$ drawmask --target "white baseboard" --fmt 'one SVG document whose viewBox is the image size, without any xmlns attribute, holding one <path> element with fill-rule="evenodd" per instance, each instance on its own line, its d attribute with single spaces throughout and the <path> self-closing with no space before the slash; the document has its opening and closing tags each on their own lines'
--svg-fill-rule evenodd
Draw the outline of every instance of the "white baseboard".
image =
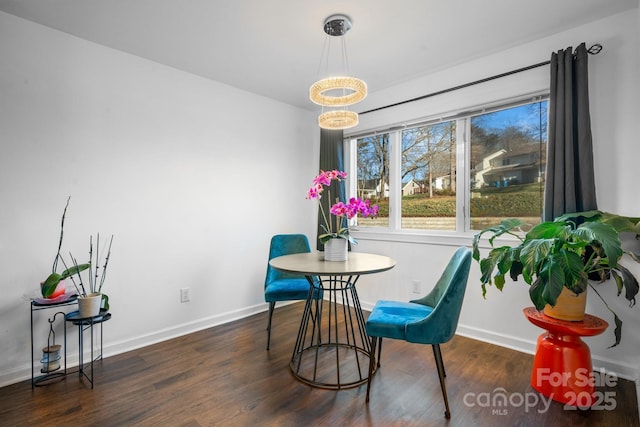
<svg viewBox="0 0 640 427">
<path fill-rule="evenodd" d="M 217 315 L 178 325 L 148 334 L 116 342 L 103 342 L 103 357 L 105 358 L 137 349 L 191 333 L 250 316 L 268 310 L 268 304 L 264 303 Z M 13 370 L 0 372 L 0 387 L 31 379 L 31 365 L 27 363 Z M 67 354 L 67 369 L 77 367 L 79 358 L 78 352 Z M 84 357 L 85 361 L 90 360 L 90 354 L 88 349 Z M 42 355 L 35 354 L 36 364 Z M 35 376 L 41 375 L 37 365 Z M 73 332 L 68 336 L 73 340 Z M 89 340 L 84 340 L 86 346 Z M 283 301 L 280 305 L 286 305 Z"/>
</svg>

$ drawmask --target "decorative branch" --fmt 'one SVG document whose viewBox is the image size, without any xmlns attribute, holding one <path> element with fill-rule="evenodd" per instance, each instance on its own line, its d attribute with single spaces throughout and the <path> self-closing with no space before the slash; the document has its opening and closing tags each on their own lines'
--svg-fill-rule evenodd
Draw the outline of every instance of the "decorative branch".
<svg viewBox="0 0 640 427">
<path fill-rule="evenodd" d="M 57 264 L 60 257 L 61 259 L 60 253 L 63 241 L 63 234 L 65 218 L 67 209 L 69 205 L 70 200 L 70 196 L 69 195 L 63 212 L 63 213 L 61 221 L 61 229 L 60 233 L 59 244 L 55 259 L 54 260 L 52 268 L 52 273 L 55 273 L 57 268 Z"/>
<path fill-rule="evenodd" d="M 89 263 L 91 265 L 93 265 L 93 243 L 92 234 L 90 237 Z M 92 291 L 92 293 L 94 288 L 93 279 L 93 275 L 90 266 L 90 270 L 88 275 L 89 285 L 89 286 Z"/>
<path fill-rule="evenodd" d="M 96 246 L 95 268 L 95 275 L 93 280 L 91 290 L 92 288 L 92 292 L 96 292 L 96 288 L 98 285 L 99 267 L 100 269 L 99 262 L 99 252 L 100 246 L 99 233 L 97 233 Z"/>
<path fill-rule="evenodd" d="M 102 275 L 98 289 L 98 292 L 101 292 L 101 289 L 106 276 L 106 272 L 108 263 L 110 256 L 111 249 L 113 237 L 113 235 L 112 234 L 110 241 L 106 257 L 105 258 L 105 262 L 103 268 Z"/>
</svg>

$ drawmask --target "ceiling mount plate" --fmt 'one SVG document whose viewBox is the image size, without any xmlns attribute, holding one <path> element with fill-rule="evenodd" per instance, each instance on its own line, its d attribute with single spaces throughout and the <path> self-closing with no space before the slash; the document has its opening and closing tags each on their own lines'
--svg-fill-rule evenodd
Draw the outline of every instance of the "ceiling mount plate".
<svg viewBox="0 0 640 427">
<path fill-rule="evenodd" d="M 350 30 L 352 25 L 349 17 L 345 15 L 338 14 L 336 15 L 332 15 L 325 19 L 324 25 L 324 29 L 325 33 L 331 36 L 343 36 Z"/>
</svg>

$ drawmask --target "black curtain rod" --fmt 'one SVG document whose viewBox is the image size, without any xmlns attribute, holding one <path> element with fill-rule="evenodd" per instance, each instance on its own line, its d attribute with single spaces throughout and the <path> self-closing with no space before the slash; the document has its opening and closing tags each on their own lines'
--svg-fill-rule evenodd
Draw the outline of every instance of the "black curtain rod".
<svg viewBox="0 0 640 427">
<path fill-rule="evenodd" d="M 424 99 L 435 96 L 454 91 L 475 85 L 504 77 L 550 64 L 550 60 L 538 63 L 503 73 L 478 80 L 453 87 L 431 93 L 414 98 L 388 105 L 369 110 L 359 113 L 361 115 L 389 108 Z M 602 49 L 602 44 L 593 44 L 587 51 L 589 54 L 594 55 L 598 54 Z"/>
</svg>

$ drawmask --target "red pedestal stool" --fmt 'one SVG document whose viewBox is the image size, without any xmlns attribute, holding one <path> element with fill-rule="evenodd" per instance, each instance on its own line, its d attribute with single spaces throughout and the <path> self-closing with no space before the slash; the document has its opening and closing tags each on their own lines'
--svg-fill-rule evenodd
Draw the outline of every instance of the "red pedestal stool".
<svg viewBox="0 0 640 427">
<path fill-rule="evenodd" d="M 534 307 L 529 307 L 522 310 L 530 322 L 546 331 L 538 337 L 531 378 L 532 387 L 543 395 L 561 403 L 567 403 L 574 406 L 589 407 L 595 403 L 594 394 L 595 390 L 590 349 L 580 337 L 585 336 L 595 336 L 607 329 L 609 323 L 597 317 L 585 313 L 584 321 L 565 321 L 552 318 L 545 315 Z"/>
</svg>

